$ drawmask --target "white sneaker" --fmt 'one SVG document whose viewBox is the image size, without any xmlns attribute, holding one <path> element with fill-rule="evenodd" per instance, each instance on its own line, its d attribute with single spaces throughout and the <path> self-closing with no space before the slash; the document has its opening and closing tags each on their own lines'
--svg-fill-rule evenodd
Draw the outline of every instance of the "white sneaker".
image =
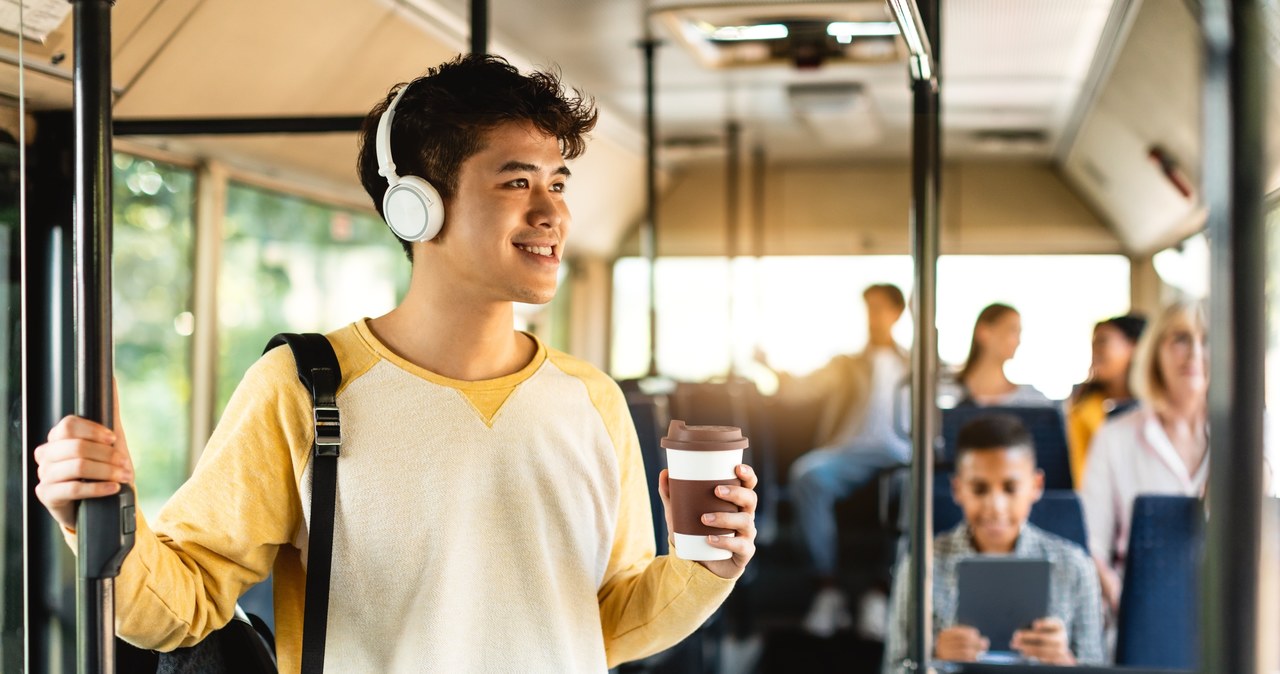
<svg viewBox="0 0 1280 674">
<path fill-rule="evenodd" d="M 860 598 L 858 610 L 857 634 L 864 639 L 877 642 L 884 642 L 887 633 L 888 611 L 888 598 L 880 589 L 871 589 Z"/>
<path fill-rule="evenodd" d="M 852 618 L 849 612 L 845 596 L 839 589 L 828 587 L 820 590 L 817 594 L 802 624 L 803 629 L 811 635 L 822 638 L 831 638 L 838 630 L 847 628 L 852 625 Z"/>
</svg>

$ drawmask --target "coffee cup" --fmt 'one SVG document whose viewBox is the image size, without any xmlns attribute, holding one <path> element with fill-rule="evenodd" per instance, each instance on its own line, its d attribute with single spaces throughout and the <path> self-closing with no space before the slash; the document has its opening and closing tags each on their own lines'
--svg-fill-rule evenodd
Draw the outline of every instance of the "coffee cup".
<svg viewBox="0 0 1280 674">
<path fill-rule="evenodd" d="M 741 464 L 748 441 L 739 428 L 727 426 L 689 426 L 680 420 L 672 420 L 666 436 L 659 443 L 666 451 L 668 467 L 675 553 L 678 558 L 696 561 L 724 560 L 733 556 L 730 551 L 711 546 L 706 539 L 708 535 L 733 536 L 735 531 L 708 526 L 702 522 L 702 514 L 718 512 L 738 512 L 738 507 L 716 496 L 715 489 L 722 485 L 741 486 L 734 469 Z"/>
</svg>

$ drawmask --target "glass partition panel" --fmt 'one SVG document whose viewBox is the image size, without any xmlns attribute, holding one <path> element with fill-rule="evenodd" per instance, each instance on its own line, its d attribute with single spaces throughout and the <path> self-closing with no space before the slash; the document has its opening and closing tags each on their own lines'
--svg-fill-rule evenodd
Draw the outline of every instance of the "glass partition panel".
<svg viewBox="0 0 1280 674">
<path fill-rule="evenodd" d="M 22 185 L 19 162 L 20 147 L 13 136 L 0 132 L 0 318 L 0 372 L 0 411 L 4 412 L 0 426 L 0 477 L 4 486 L 0 509 L 5 524 L 0 542 L 0 554 L 4 567 L 0 583 L 0 670 L 18 672 L 24 667 L 24 592 L 23 495 L 24 487 L 21 388 L 21 259 L 19 198 Z"/>
</svg>

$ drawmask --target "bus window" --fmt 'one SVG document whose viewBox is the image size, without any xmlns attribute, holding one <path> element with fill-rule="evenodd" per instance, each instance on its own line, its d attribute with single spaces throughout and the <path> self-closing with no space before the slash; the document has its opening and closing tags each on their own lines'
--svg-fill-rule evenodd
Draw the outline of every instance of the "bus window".
<svg viewBox="0 0 1280 674">
<path fill-rule="evenodd" d="M 391 309 L 407 288 L 410 267 L 399 245 L 377 216 L 348 210 L 306 199 L 240 183 L 228 185 L 218 287 L 218 360 L 217 417 L 250 364 L 257 360 L 270 336 L 283 331 L 303 332 L 326 331 L 367 316 L 377 316 Z"/>
<path fill-rule="evenodd" d="M 191 336 L 193 332 L 194 171 L 125 154 L 115 154 L 113 183 L 114 237 L 113 271 L 115 364 L 124 420 L 138 476 L 140 502 L 144 512 L 154 513 L 186 479 L 190 471 L 188 445 L 191 414 Z"/>
</svg>

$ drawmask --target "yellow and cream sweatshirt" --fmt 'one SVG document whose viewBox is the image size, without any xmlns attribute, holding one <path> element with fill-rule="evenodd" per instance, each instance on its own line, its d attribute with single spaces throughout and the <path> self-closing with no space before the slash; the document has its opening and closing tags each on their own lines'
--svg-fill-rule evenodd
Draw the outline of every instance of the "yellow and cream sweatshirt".
<svg viewBox="0 0 1280 674">
<path fill-rule="evenodd" d="M 326 672 L 596 672 L 670 647 L 698 627 L 724 600 L 734 585 L 695 563 L 667 556 L 656 558 L 644 468 L 624 396 L 612 381 L 592 366 L 538 343 L 536 357 L 520 372 L 494 380 L 470 382 L 447 379 L 406 362 L 377 340 L 363 320 L 329 335 L 344 373 L 338 397 L 342 420 L 326 654 Z M 162 650 L 191 645 L 230 620 L 237 597 L 274 569 L 277 652 L 282 673 L 299 671 L 310 499 L 311 406 L 288 349 L 279 347 L 258 360 L 240 384 L 189 481 L 167 503 L 152 526 L 139 513 L 136 543 L 116 581 L 117 633 L 135 645 Z"/>
</svg>

